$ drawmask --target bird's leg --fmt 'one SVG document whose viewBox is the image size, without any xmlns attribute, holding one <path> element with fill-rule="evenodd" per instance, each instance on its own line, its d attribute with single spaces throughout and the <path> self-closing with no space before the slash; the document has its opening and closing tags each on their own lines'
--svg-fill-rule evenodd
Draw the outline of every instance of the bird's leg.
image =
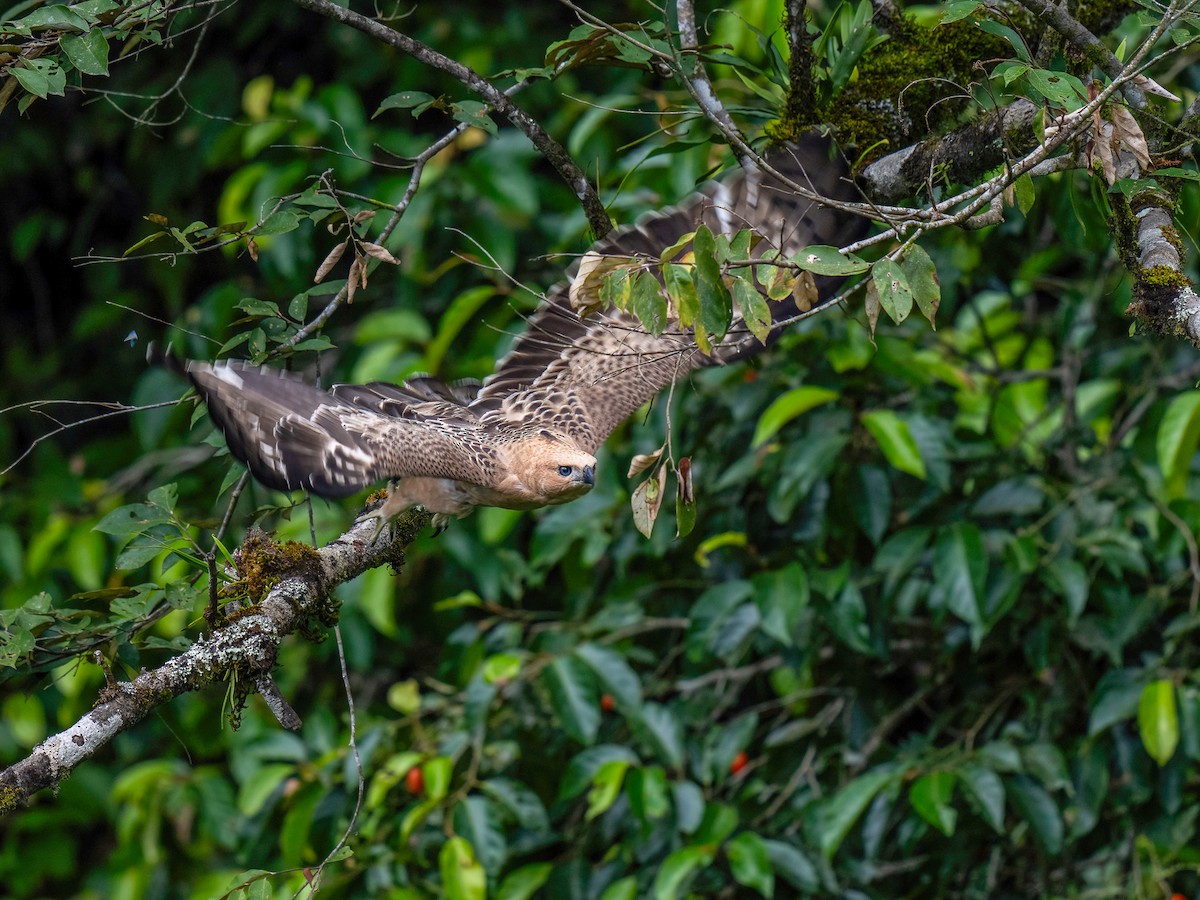
<svg viewBox="0 0 1200 900">
<path fill-rule="evenodd" d="M 375 526 L 369 541 L 372 544 L 376 542 L 386 527 L 394 525 L 397 517 L 411 507 L 412 503 L 403 497 L 398 488 L 398 483 L 393 480 L 388 483 L 386 499 L 374 509 L 365 513 L 356 520 L 356 524 L 375 519 Z"/>
<path fill-rule="evenodd" d="M 432 537 L 436 537 L 441 535 L 445 531 L 449 524 L 451 519 L 450 515 L 443 513 L 436 513 L 432 515 L 431 524 L 433 528 Z"/>
</svg>

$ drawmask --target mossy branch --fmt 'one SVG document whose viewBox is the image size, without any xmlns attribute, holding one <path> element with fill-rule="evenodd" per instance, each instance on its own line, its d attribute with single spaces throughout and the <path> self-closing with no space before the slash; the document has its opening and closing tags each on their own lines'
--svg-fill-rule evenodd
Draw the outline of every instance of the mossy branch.
<svg viewBox="0 0 1200 900">
<path fill-rule="evenodd" d="M 116 735 L 133 727 L 162 705 L 184 693 L 196 691 L 236 674 L 247 685 L 255 684 L 273 668 L 282 638 L 324 615 L 334 588 L 371 568 L 389 564 L 398 569 L 404 562 L 403 550 L 429 521 L 429 513 L 411 512 L 400 519 L 392 533 L 371 544 L 368 539 L 375 526 L 370 523 L 357 524 L 340 537 L 319 549 L 304 548 L 304 553 L 294 552 L 294 569 L 273 577 L 260 602 L 238 611 L 224 626 L 156 669 L 142 672 L 130 682 L 118 683 L 105 690 L 96 706 L 70 727 L 40 743 L 27 757 L 0 772 L 0 817 L 23 806 L 36 791 L 56 787 L 78 765 L 109 743 Z M 256 552 L 264 548 L 260 537 Z M 248 590 L 264 586 L 247 584 Z"/>
</svg>

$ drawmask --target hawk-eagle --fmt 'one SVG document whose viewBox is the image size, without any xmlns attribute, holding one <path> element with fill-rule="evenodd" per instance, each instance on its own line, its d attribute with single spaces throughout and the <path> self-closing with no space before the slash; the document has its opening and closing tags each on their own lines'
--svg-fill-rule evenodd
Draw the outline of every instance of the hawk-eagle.
<svg viewBox="0 0 1200 900">
<path fill-rule="evenodd" d="M 651 261 L 701 225 L 727 237 L 751 228 L 761 239 L 754 254 L 775 246 L 787 257 L 814 243 L 834 243 L 858 228 L 854 219 L 803 199 L 756 169 L 740 172 L 706 187 L 675 208 L 652 214 L 598 242 L 529 318 L 528 328 L 483 384 L 449 385 L 425 376 L 397 385 L 384 382 L 319 389 L 287 373 L 242 362 L 174 361 L 192 381 L 232 451 L 261 483 L 276 489 L 305 489 L 322 497 L 341 498 L 383 479 L 389 479 L 389 497 L 374 513 L 377 529 L 411 506 L 422 505 L 442 524 L 479 506 L 528 509 L 575 500 L 590 490 L 595 481 L 596 449 L 621 422 L 662 389 L 696 367 L 718 364 L 743 356 L 758 343 L 738 318 L 707 355 L 699 349 L 692 331 L 669 319 L 661 334 L 650 334 L 633 314 L 599 303 L 599 278 L 586 278 L 598 261 L 613 256 Z M 784 175 L 826 197 L 847 195 L 843 166 L 831 160 L 825 143 L 815 140 L 772 153 L 771 164 Z"/>
</svg>

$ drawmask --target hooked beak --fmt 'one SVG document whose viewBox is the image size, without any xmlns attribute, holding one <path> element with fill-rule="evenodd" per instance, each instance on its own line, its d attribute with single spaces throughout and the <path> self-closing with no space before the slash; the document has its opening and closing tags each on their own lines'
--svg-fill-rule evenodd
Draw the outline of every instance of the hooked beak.
<svg viewBox="0 0 1200 900">
<path fill-rule="evenodd" d="M 594 485 L 594 471 L 592 466 L 584 466 L 582 472 L 582 482 L 589 486 Z"/>
</svg>

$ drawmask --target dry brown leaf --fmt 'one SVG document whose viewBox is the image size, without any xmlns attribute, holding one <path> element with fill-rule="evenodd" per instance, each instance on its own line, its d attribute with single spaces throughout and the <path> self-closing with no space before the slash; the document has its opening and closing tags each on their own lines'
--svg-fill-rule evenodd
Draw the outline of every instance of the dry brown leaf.
<svg viewBox="0 0 1200 900">
<path fill-rule="evenodd" d="M 393 265 L 399 265 L 400 261 L 395 257 L 385 248 L 378 244 L 370 242 L 361 242 L 360 247 L 368 256 Z"/>
<path fill-rule="evenodd" d="M 365 268 L 361 257 L 356 257 L 351 265 L 346 286 L 347 294 L 347 303 L 352 304 L 358 288 L 360 276 L 364 272 Z"/>
<path fill-rule="evenodd" d="M 1150 166 L 1150 156 L 1145 135 L 1133 115 L 1125 107 L 1115 106 L 1110 110 L 1114 131 L 1114 142 L 1120 142 L 1114 149 L 1126 149 L 1133 154 L 1139 165 L 1144 170 Z"/>
<path fill-rule="evenodd" d="M 653 466 L 658 463 L 665 449 L 665 444 L 652 453 L 646 454 L 637 454 L 631 460 L 627 476 L 628 478 L 632 478 L 651 468 Z"/>
<path fill-rule="evenodd" d="M 349 242 L 348 238 L 347 240 L 340 243 L 334 246 L 320 265 L 313 279 L 314 283 L 320 283 L 329 273 L 341 258 Z"/>
</svg>

